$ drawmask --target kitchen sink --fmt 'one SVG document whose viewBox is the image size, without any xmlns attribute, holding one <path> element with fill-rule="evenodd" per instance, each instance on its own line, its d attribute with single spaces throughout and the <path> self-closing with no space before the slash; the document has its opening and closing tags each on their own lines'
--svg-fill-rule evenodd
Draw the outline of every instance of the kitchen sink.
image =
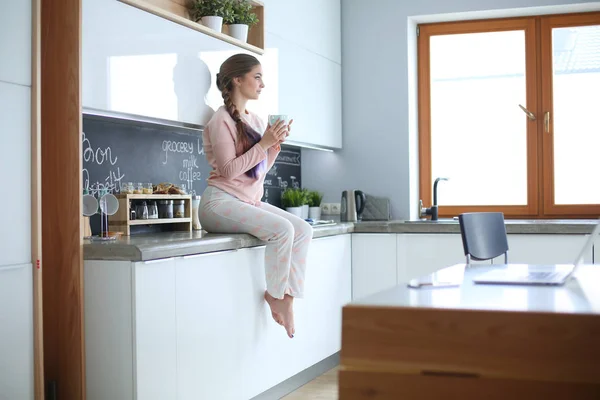
<svg viewBox="0 0 600 400">
<path fill-rule="evenodd" d="M 410 220 L 406 220 L 402 222 L 407 223 L 419 223 L 424 224 L 422 223 L 429 224 L 439 224 L 458 223 L 458 219 L 448 218 L 442 218 L 435 221 L 433 221 L 428 219 Z"/>
</svg>

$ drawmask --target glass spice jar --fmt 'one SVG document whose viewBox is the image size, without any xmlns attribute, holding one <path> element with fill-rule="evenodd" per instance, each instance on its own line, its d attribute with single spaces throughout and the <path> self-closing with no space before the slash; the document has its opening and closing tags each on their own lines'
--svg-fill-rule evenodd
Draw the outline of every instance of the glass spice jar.
<svg viewBox="0 0 600 400">
<path fill-rule="evenodd" d="M 158 210 L 159 218 L 164 219 L 172 219 L 173 217 L 173 200 L 160 200 L 158 204 Z"/>
<path fill-rule="evenodd" d="M 185 216 L 185 200 L 174 200 L 174 204 L 173 209 L 174 218 L 184 218 Z"/>
<path fill-rule="evenodd" d="M 158 208 L 156 202 L 157 201 L 151 201 L 149 202 L 148 213 L 148 219 L 158 219 L 159 217 L 158 212 Z"/>
</svg>

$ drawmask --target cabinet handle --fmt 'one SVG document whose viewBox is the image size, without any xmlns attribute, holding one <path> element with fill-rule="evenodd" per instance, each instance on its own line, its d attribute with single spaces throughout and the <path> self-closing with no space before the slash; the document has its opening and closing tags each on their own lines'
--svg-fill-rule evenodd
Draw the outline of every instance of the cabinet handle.
<svg viewBox="0 0 600 400">
<path fill-rule="evenodd" d="M 159 259 L 144 261 L 142 262 L 147 265 L 150 264 L 156 264 L 171 261 L 175 259 L 171 257 L 172 258 Z"/>
<path fill-rule="evenodd" d="M 9 270 L 20 269 L 32 264 L 19 264 L 17 265 L 12 265 L 0 266 L 0 272 L 3 271 Z"/>
<path fill-rule="evenodd" d="M 205 253 L 190 255 L 182 256 L 182 259 L 186 260 L 190 259 L 194 259 L 212 255 L 224 254 L 238 251 L 238 249 L 231 249 L 233 250 L 217 251 L 209 252 Z"/>
</svg>

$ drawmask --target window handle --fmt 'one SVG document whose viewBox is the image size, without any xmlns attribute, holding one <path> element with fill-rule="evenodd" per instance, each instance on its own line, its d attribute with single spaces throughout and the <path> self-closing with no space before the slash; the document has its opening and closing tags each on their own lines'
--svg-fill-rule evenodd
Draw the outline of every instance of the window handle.
<svg viewBox="0 0 600 400">
<path fill-rule="evenodd" d="M 550 112 L 546 112 L 544 116 L 544 123 L 545 131 L 546 133 L 550 133 Z"/>
<path fill-rule="evenodd" d="M 519 106 L 527 116 L 530 120 L 535 121 L 536 119 L 535 114 L 534 114 L 528 110 L 523 106 L 520 103 Z"/>
</svg>

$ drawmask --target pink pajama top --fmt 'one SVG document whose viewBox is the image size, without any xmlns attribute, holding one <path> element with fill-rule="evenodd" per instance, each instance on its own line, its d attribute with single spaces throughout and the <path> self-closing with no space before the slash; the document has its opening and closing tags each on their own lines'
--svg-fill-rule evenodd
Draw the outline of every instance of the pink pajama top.
<svg viewBox="0 0 600 400">
<path fill-rule="evenodd" d="M 213 168 L 208 179 L 208 185 L 216 187 L 236 197 L 242 201 L 259 206 L 264 192 L 263 185 L 266 173 L 271 169 L 280 151 L 280 145 L 271 147 L 266 151 L 257 143 L 246 152 L 242 154 L 242 150 L 237 139 L 237 129 L 234 121 L 224 106 L 221 106 L 206 125 L 202 135 L 204 152 L 208 162 Z M 256 114 L 247 111 L 242 116 L 243 120 L 262 135 L 265 130 L 264 123 Z M 265 159 L 267 159 L 267 168 L 256 178 L 249 177 L 244 173 Z"/>
</svg>

